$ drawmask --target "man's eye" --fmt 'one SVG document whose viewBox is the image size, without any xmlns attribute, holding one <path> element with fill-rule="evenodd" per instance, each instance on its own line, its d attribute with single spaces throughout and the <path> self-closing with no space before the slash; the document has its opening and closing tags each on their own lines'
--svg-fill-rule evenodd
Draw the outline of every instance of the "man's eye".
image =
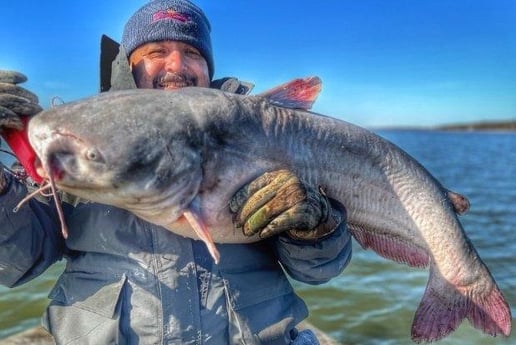
<svg viewBox="0 0 516 345">
<path fill-rule="evenodd" d="M 194 49 L 190 49 L 186 50 L 186 53 L 189 57 L 199 59 L 197 58 L 202 58 L 202 56 L 198 50 Z"/>
<path fill-rule="evenodd" d="M 166 51 L 163 49 L 155 49 L 157 50 L 152 50 L 147 52 L 146 56 L 149 58 L 160 58 L 166 55 Z"/>
</svg>

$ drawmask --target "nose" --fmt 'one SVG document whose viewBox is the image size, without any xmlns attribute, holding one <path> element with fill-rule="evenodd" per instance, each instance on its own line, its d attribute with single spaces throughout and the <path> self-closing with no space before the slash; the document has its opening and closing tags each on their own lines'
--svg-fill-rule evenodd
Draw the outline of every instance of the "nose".
<svg viewBox="0 0 516 345">
<path fill-rule="evenodd" d="M 166 63 L 165 67 L 167 71 L 174 72 L 180 72 L 184 67 L 184 58 L 182 53 L 178 50 L 172 50 L 168 55 L 166 59 Z"/>
</svg>

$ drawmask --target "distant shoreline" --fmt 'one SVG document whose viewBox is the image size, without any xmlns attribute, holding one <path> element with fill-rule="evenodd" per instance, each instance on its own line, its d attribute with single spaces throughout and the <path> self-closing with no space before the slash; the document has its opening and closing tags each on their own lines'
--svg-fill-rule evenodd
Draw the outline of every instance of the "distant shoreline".
<svg viewBox="0 0 516 345">
<path fill-rule="evenodd" d="M 516 120 L 510 120 L 508 121 L 488 121 L 468 123 L 445 124 L 434 126 L 387 126 L 377 127 L 373 130 L 426 130 L 449 131 L 500 131 L 509 132 L 516 131 Z"/>
<path fill-rule="evenodd" d="M 516 120 L 512 120 L 510 121 L 489 121 L 473 123 L 461 124 L 454 124 L 442 125 L 434 127 L 434 129 L 443 130 L 449 130 L 472 131 L 516 131 Z"/>
</svg>

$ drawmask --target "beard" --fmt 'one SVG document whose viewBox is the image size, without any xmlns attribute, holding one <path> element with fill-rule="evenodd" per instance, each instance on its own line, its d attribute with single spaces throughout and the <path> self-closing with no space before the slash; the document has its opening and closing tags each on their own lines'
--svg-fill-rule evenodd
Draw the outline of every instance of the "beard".
<svg viewBox="0 0 516 345">
<path fill-rule="evenodd" d="M 190 86 L 197 86 L 197 77 L 190 75 L 182 73 L 166 73 L 166 74 L 157 78 L 153 80 L 153 88 L 157 89 L 172 90 Z"/>
</svg>

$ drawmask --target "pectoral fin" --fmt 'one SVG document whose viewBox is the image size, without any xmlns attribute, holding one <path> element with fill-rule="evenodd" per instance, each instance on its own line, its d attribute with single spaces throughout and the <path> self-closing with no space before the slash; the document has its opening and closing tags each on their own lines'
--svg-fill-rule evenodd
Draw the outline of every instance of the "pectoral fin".
<svg viewBox="0 0 516 345">
<path fill-rule="evenodd" d="M 202 220 L 198 212 L 194 208 L 190 208 L 185 210 L 183 214 L 186 219 L 200 239 L 206 244 L 207 248 L 215 263 L 218 264 L 220 259 L 220 254 L 217 249 L 209 231 L 209 230 Z"/>
</svg>

